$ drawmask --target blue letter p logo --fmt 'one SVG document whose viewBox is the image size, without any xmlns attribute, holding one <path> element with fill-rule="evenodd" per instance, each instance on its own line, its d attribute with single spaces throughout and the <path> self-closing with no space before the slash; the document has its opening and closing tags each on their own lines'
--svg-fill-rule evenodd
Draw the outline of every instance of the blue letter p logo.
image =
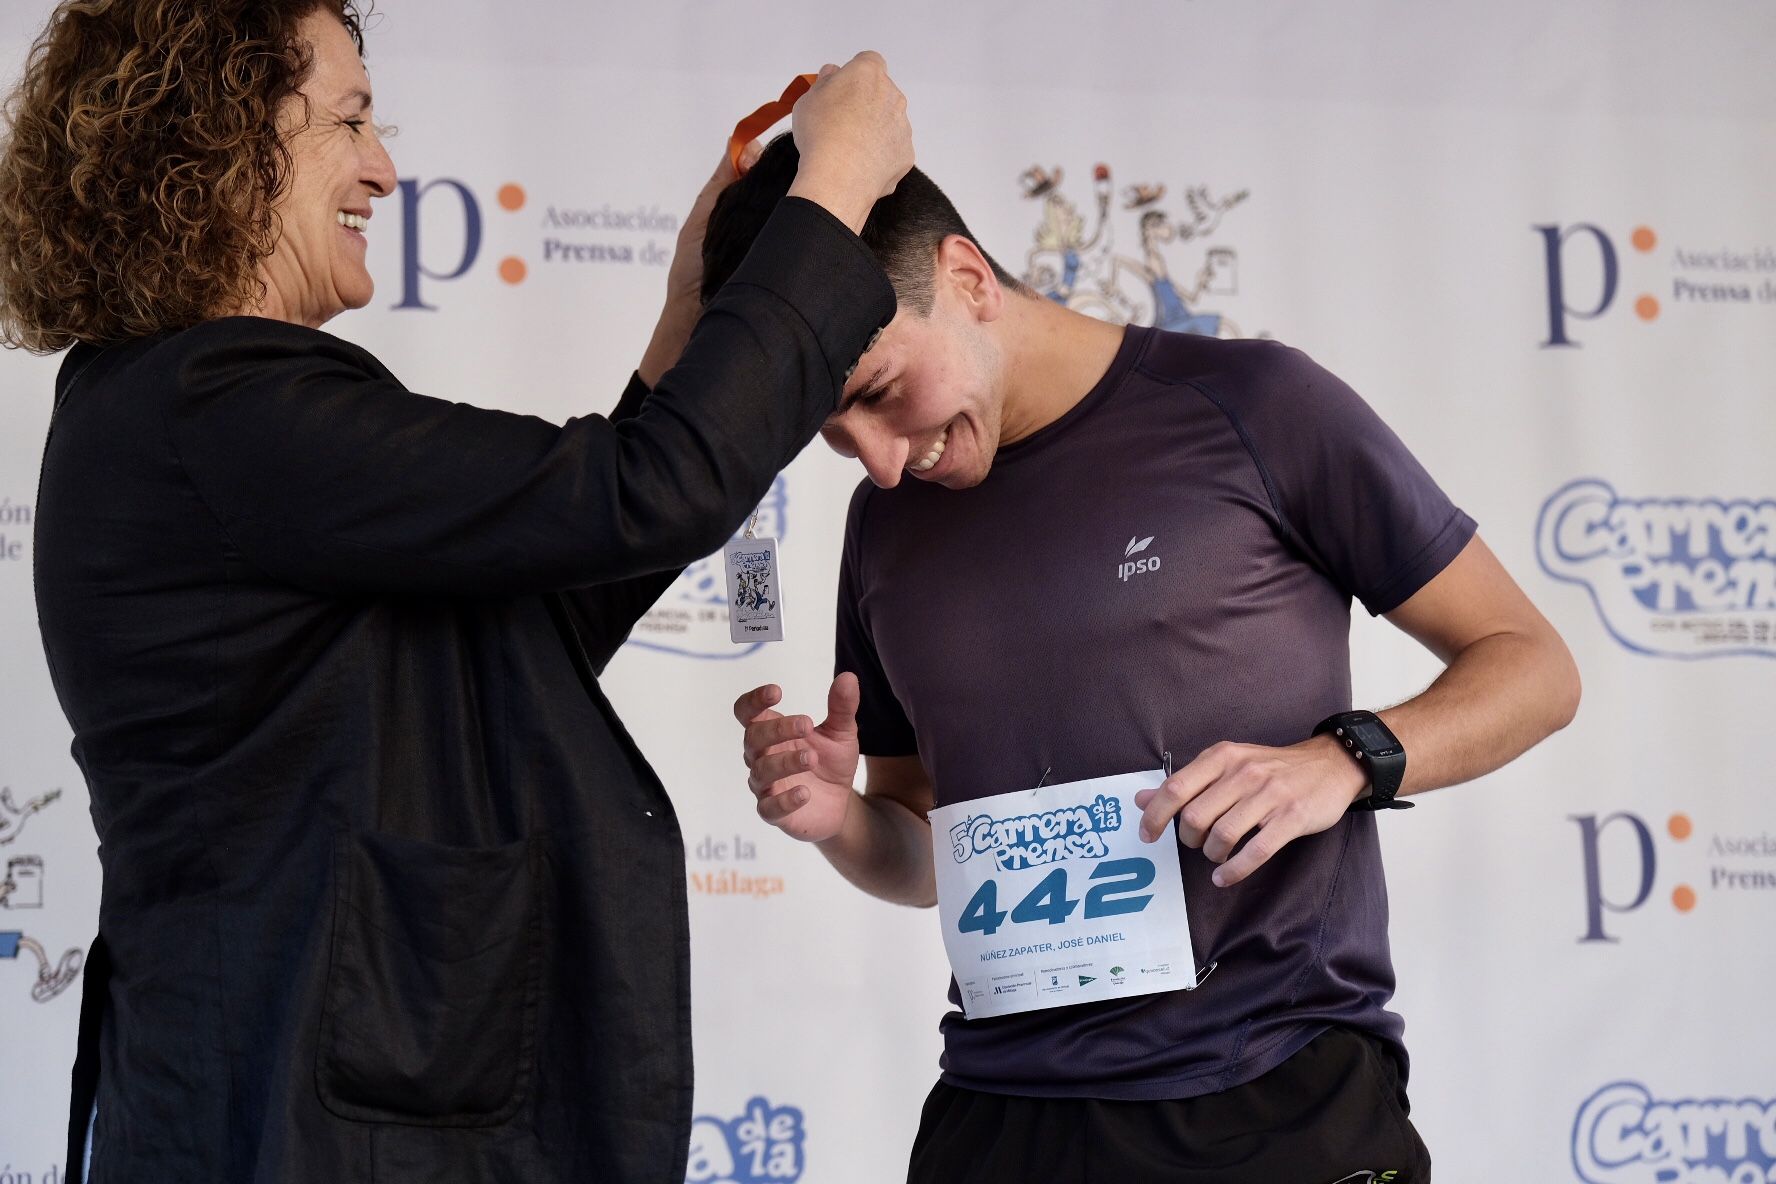
<svg viewBox="0 0 1776 1184">
<path fill-rule="evenodd" d="M 1586 931 L 1580 942 L 1600 941 L 1615 942 L 1620 939 L 1608 935 L 1603 928 L 1604 912 L 1627 913 L 1645 905 L 1653 889 L 1656 861 L 1652 832 L 1640 818 L 1627 812 L 1617 812 L 1599 820 L 1596 815 L 1569 816 L 1581 829 L 1586 906 Z M 1618 822 L 1627 824 L 1637 840 L 1639 862 L 1638 885 L 1630 902 L 1618 902 L 1605 897 L 1602 883 L 1600 837 L 1606 828 Z"/>
<path fill-rule="evenodd" d="M 435 310 L 434 306 L 424 304 L 420 294 L 421 277 L 437 281 L 448 281 L 461 277 L 472 267 L 478 256 L 481 243 L 481 217 L 478 204 L 471 191 L 462 183 L 453 179 L 441 178 L 421 185 L 417 180 L 403 179 L 399 181 L 403 218 L 402 297 L 395 309 Z M 460 200 L 463 217 L 463 243 L 460 257 L 454 268 L 446 271 L 435 271 L 428 268 L 421 257 L 421 204 L 426 195 L 440 185 L 453 190 Z"/>
<path fill-rule="evenodd" d="M 1566 321 L 1568 317 L 1584 320 L 1595 319 L 1608 309 L 1616 294 L 1618 279 L 1617 256 L 1612 242 L 1602 230 L 1591 224 L 1576 224 L 1564 229 L 1557 225 L 1534 226 L 1544 239 L 1549 318 L 1549 336 L 1542 346 L 1578 346 L 1567 335 Z M 1588 235 L 1594 240 L 1600 253 L 1602 276 L 1601 292 L 1594 307 L 1589 309 L 1577 308 L 1568 304 L 1565 286 L 1564 251 L 1570 238 L 1580 233 Z"/>
</svg>

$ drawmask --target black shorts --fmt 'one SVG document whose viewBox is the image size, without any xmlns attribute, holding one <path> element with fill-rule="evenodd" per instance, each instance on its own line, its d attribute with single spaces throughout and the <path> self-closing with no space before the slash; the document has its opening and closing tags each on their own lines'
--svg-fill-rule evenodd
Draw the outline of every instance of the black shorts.
<svg viewBox="0 0 1776 1184">
<path fill-rule="evenodd" d="M 978 1092 L 938 1083 L 927 1100 L 910 1161 L 910 1184 L 1429 1184 L 1431 1157 L 1408 1120 L 1408 1105 L 1394 1059 L 1381 1042 L 1348 1029 L 1334 1027 L 1262 1077 L 1222 1092 L 1179 1100 L 1113 1101 L 1082 1098 L 1038 1098 Z"/>
</svg>

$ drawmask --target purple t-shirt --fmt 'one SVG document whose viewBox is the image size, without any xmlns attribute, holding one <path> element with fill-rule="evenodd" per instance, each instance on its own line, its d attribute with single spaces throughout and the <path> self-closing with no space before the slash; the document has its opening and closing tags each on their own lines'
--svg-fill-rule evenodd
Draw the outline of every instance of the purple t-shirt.
<svg viewBox="0 0 1776 1184">
<path fill-rule="evenodd" d="M 909 478 L 890 491 L 863 484 L 851 503 L 839 589 L 837 667 L 860 676 L 862 752 L 875 756 L 920 755 L 940 806 L 1023 789 L 1157 767 L 1169 750 L 1177 767 L 1222 739 L 1280 746 L 1304 740 L 1322 718 L 1351 707 L 1348 641 L 1351 598 L 1378 614 L 1399 606 L 1459 554 L 1476 530 L 1374 413 L 1350 388 L 1297 351 L 1269 341 L 1229 341 L 1131 327 L 1105 377 L 1062 419 L 999 452 L 986 481 L 959 493 Z M 1198 989 L 969 1021 L 956 1011 L 944 1018 L 944 1080 L 963 1087 L 1014 1094 L 1122 1099 L 1181 1098 L 1225 1089 L 1260 1076 L 1333 1023 L 1355 1027 L 1401 1047 L 1402 1021 L 1384 1008 L 1393 991 L 1386 894 L 1374 813 L 1353 813 L 1326 832 L 1294 841 L 1239 886 L 1215 888 L 1202 852 L 1180 849 L 1193 949 L 1198 966 L 1218 965 Z M 1411 826 L 1411 815 L 1388 815 L 1387 825 Z"/>
</svg>

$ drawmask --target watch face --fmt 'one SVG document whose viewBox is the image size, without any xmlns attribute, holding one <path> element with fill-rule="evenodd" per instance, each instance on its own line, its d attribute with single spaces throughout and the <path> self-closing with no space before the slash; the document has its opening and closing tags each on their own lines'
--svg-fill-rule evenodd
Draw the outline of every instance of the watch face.
<svg viewBox="0 0 1776 1184">
<path fill-rule="evenodd" d="M 1364 719 L 1346 726 L 1345 730 L 1350 737 L 1355 740 L 1359 748 L 1373 755 L 1391 755 L 1391 751 L 1398 749 L 1398 741 L 1380 720 Z"/>
</svg>

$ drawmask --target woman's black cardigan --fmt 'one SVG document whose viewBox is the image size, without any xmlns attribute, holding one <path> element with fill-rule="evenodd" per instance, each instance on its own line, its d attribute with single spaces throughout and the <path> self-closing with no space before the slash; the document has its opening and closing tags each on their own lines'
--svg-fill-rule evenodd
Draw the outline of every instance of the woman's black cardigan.
<svg viewBox="0 0 1776 1184">
<path fill-rule="evenodd" d="M 721 546 L 833 410 L 845 377 L 894 310 L 893 291 L 863 243 L 817 205 L 786 199 L 700 322 L 682 359 L 650 393 L 633 382 L 616 414 L 555 423 L 412 394 L 367 351 L 318 330 L 241 317 L 109 348 L 76 347 L 61 370 L 36 519 L 36 593 L 45 651 L 90 792 L 103 872 L 100 934 L 88 966 L 71 1127 L 79 1144 L 96 1088 L 95 1182 L 350 1184 L 390 1181 L 681 1184 L 693 1104 L 684 847 L 671 802 L 599 688 L 598 675 L 634 623 L 684 566 Z M 722 720 L 684 718 L 687 734 L 722 728 Z"/>
</svg>

